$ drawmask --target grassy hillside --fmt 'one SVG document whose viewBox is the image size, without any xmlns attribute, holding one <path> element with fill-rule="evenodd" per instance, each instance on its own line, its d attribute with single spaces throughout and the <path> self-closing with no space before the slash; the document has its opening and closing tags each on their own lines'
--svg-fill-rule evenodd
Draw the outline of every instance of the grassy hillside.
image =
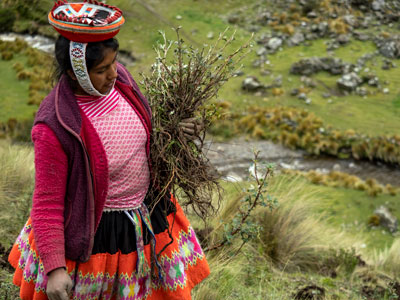
<svg viewBox="0 0 400 300">
<path fill-rule="evenodd" d="M 395 291 L 391 286 L 399 275 L 399 271 L 397 258 L 400 245 L 398 238 L 381 229 L 368 229 L 367 218 L 378 204 L 388 202 L 396 216 L 400 216 L 393 199 L 380 195 L 373 199 L 366 197 L 364 192 L 313 185 L 300 177 L 287 175 L 275 175 L 269 182 L 267 194 L 276 198 L 279 204 L 272 209 L 259 206 L 251 212 L 250 222 L 254 224 L 257 234 L 243 245 L 241 237 L 234 237 L 226 246 L 206 252 L 212 272 L 210 277 L 202 284 L 196 288 L 193 295 L 195 299 L 290 299 L 296 295 L 307 291 L 315 293 L 323 291 L 327 299 L 366 299 L 368 294 L 370 299 L 394 299 Z M 23 225 L 29 213 L 30 202 L 33 180 L 33 151 L 30 147 L 13 146 L 3 142 L 0 146 L 0 162 L 4 176 L 0 180 L 0 206 L 2 213 L 0 217 L 0 256 L 3 265 L 0 271 L 0 298 L 5 299 L 16 299 L 17 290 L 12 285 L 10 271 L 4 263 L 6 253 Z M 198 232 L 204 247 L 216 244 L 226 233 L 224 228 L 232 222 L 244 190 L 248 189 L 254 182 L 224 183 L 224 200 L 218 214 L 209 219 L 207 227 L 194 215 L 188 212 L 192 224 Z M 209 232 L 207 239 L 203 232 Z"/>
<path fill-rule="evenodd" d="M 340 77 L 321 73 L 311 76 L 317 82 L 317 86 L 311 90 L 307 96 L 312 100 L 310 105 L 290 95 L 290 91 L 301 86 L 300 76 L 288 74 L 291 64 L 303 58 L 315 56 L 334 56 L 348 63 L 355 63 L 362 55 L 375 52 L 377 47 L 371 42 L 352 41 L 328 54 L 326 45 L 327 39 L 319 39 L 300 46 L 291 47 L 283 46 L 282 50 L 268 56 L 270 64 L 265 66 L 271 75 L 261 75 L 259 68 L 252 67 L 253 60 L 257 58 L 255 53 L 259 46 L 254 42 L 254 51 L 244 60 L 243 75 L 229 81 L 218 95 L 220 99 L 232 104 L 231 108 L 232 112 L 243 112 L 251 105 L 270 107 L 278 105 L 302 108 L 314 113 L 323 120 L 325 124 L 341 130 L 350 129 L 371 135 L 395 134 L 400 124 L 398 116 L 400 111 L 399 98 L 399 67 L 384 71 L 382 68 L 382 56 L 370 61 L 365 66 L 377 75 L 384 88 L 388 88 L 387 94 L 376 88 L 368 88 L 370 95 L 363 97 L 352 94 L 345 96 L 332 96 L 327 99 L 321 95 L 328 90 L 335 87 L 335 82 Z M 170 38 L 175 38 L 172 27 L 182 26 L 182 37 L 189 46 L 200 47 L 214 41 L 220 32 L 229 26 L 229 34 L 236 30 L 236 40 L 228 50 L 228 52 L 245 42 L 252 34 L 241 26 L 229 24 L 227 18 L 235 11 L 247 11 L 249 15 L 256 15 L 253 8 L 257 2 L 233 1 L 134 1 L 121 0 L 111 2 L 123 9 L 127 21 L 118 36 L 122 49 L 132 53 L 137 60 L 130 69 L 137 79 L 140 79 L 139 72 L 148 72 L 155 57 L 153 48 L 160 39 L 159 30 L 165 31 Z M 241 83 L 247 74 L 257 76 L 262 83 L 269 84 L 278 76 L 282 75 L 282 91 L 275 97 L 270 91 L 260 96 L 241 91 Z M 254 41 L 264 34 L 272 30 L 267 27 L 262 27 L 255 33 Z M 15 96 L 11 88 L 10 94 L 3 94 L 0 99 L 2 103 Z M 18 86 L 18 82 L 12 79 L 12 73 L 9 73 L 10 86 Z M 396 32 L 393 28 L 369 29 L 373 32 L 386 30 Z M 49 1 L 39 0 L 43 7 L 50 8 Z M 51 32 L 42 26 L 42 31 Z M 268 0 L 260 3 L 267 5 Z"/>
<path fill-rule="evenodd" d="M 352 141 L 356 132 L 373 136 L 396 135 L 400 126 L 400 67 L 383 70 L 384 58 L 379 55 L 365 63 L 364 68 L 379 77 L 381 88 L 366 86 L 367 95 L 362 97 L 353 93 L 342 95 L 331 93 L 339 76 L 320 72 L 309 77 L 317 84 L 309 89 L 299 75 L 290 74 L 291 64 L 308 57 L 336 57 L 347 63 L 354 63 L 365 54 L 375 53 L 378 47 L 371 41 L 352 40 L 336 49 L 328 50 L 330 38 L 324 37 L 293 47 L 284 46 L 275 53 L 266 55 L 269 62 L 260 67 L 253 67 L 260 46 L 256 42 L 265 34 L 273 31 L 273 27 L 259 26 L 256 30 L 250 30 L 257 20 L 257 11 L 267 8 L 273 11 L 280 9 L 279 16 L 286 12 L 280 6 L 286 1 L 201 0 L 142 1 L 132 0 L 109 0 L 108 4 L 115 4 L 123 10 L 126 21 L 118 36 L 121 49 L 132 54 L 136 61 L 128 68 L 139 82 L 141 73 L 149 73 L 156 56 L 153 48 L 161 40 L 160 29 L 171 39 L 176 38 L 172 27 L 182 26 L 181 35 L 187 45 L 200 48 L 215 41 L 219 33 L 229 27 L 227 36 L 236 32 L 236 39 L 226 51 L 231 52 L 248 40 L 254 31 L 253 51 L 243 60 L 243 75 L 233 78 L 222 88 L 216 101 L 229 119 L 220 121 L 212 132 L 222 138 L 246 132 L 257 138 L 270 138 L 293 148 L 304 142 L 318 144 L 316 154 L 327 145 L 336 148 L 340 139 L 347 143 L 343 133 Z M 242 246 L 242 237 L 235 237 L 231 243 L 207 253 L 212 272 L 211 276 L 193 292 L 195 299 L 355 299 L 365 300 L 399 299 L 400 293 L 399 275 L 400 245 L 398 234 L 393 234 L 379 226 L 372 226 L 370 220 L 375 209 L 383 203 L 399 219 L 400 209 L 398 196 L 381 193 L 372 196 L 363 191 L 340 187 L 316 185 L 302 177 L 278 173 L 270 182 L 268 193 L 278 200 L 279 205 L 271 210 L 259 207 L 253 211 L 250 219 L 257 233 Z M 0 86 L 3 92 L 0 96 L 0 129 L 15 136 L 21 135 L 29 139 L 29 127 L 38 104 L 53 84 L 49 78 L 52 62 L 50 58 L 24 46 L 10 59 L 0 58 Z M 0 167 L 3 172 L 0 180 L 0 299 L 16 299 L 16 290 L 11 284 L 11 274 L 5 263 L 6 253 L 28 216 L 33 185 L 33 150 L 29 147 L 14 145 L 3 139 L 0 143 Z M 240 196 L 253 182 L 223 183 L 225 189 L 221 210 L 209 223 L 207 227 L 189 212 L 189 217 L 206 248 L 226 235 L 225 227 L 231 225 L 238 210 Z M 38 14 L 27 13 L 27 2 L 20 0 L 1 2 L 10 7 L 21 2 L 13 29 L 22 32 L 36 32 L 54 35 L 53 31 Z M 269 85 L 282 75 L 281 87 L 253 93 L 243 91 L 241 85 L 246 76 L 256 76 L 262 84 Z M 396 35 L 399 29 L 383 25 L 364 30 L 376 35 Z M 303 88 L 311 102 L 307 103 L 290 94 L 293 88 Z M 389 153 L 393 163 L 400 157 L 389 142 L 381 152 Z M 301 124 L 303 137 L 297 137 L 290 131 L 292 123 Z M 48 11 L 53 3 L 49 0 L 35 0 L 34 4 Z M 241 22 L 230 24 L 228 18 L 237 12 L 243 17 Z M 0 43 L 2 55 L 14 47 L 14 43 Z M 378 149 L 377 143 L 373 145 L 366 140 L 367 146 Z M 369 154 L 370 149 L 364 150 L 362 144 L 358 150 Z M 245 126 L 247 121 L 252 124 L 252 132 Z M 15 120 L 28 122 L 18 127 Z M 325 133 L 330 124 L 332 128 L 331 135 Z M 399 66 L 399 60 L 391 60 Z M 276 125 L 268 127 L 268 121 Z M 323 96 L 327 92 L 332 94 L 328 97 Z M 334 1 L 319 1 L 329 4 Z M 210 232 L 206 238 L 203 232 Z"/>
</svg>

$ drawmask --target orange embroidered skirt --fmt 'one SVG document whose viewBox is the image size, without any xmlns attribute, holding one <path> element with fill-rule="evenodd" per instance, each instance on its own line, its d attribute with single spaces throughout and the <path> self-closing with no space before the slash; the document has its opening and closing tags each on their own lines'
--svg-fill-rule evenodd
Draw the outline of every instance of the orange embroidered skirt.
<svg viewBox="0 0 400 300">
<path fill-rule="evenodd" d="M 101 233 L 96 232 L 95 245 L 97 249 L 87 262 L 79 263 L 67 259 L 67 271 L 74 284 L 72 299 L 119 299 L 123 300 L 134 299 L 191 299 L 191 289 L 209 275 L 209 267 L 194 231 L 178 203 L 175 201 L 176 213 L 171 212 L 166 219 L 170 226 L 173 239 L 171 244 L 163 251 L 157 260 L 160 277 L 151 276 L 150 264 L 154 252 L 159 253 L 162 248 L 172 240 L 166 230 L 159 232 L 154 229 L 155 245 L 144 239 L 143 249 L 139 249 L 134 242 L 126 243 L 123 237 L 129 234 L 129 222 L 122 213 L 120 217 L 113 218 L 114 225 L 120 229 L 104 230 L 104 226 L 111 223 L 102 220 L 98 228 L 103 228 Z M 9 256 L 9 261 L 15 269 L 13 282 L 20 287 L 20 296 L 22 300 L 47 300 L 46 291 L 47 278 L 36 247 L 30 218 L 17 238 Z M 111 251 L 108 245 L 104 247 L 104 231 L 114 232 L 120 230 L 121 241 L 113 245 Z M 147 222 L 139 219 L 139 227 L 136 233 L 145 231 L 143 223 Z M 144 263 L 139 271 L 140 256 L 143 256 Z M 119 220 L 115 224 L 115 219 Z M 152 246 L 156 246 L 152 251 Z"/>
</svg>

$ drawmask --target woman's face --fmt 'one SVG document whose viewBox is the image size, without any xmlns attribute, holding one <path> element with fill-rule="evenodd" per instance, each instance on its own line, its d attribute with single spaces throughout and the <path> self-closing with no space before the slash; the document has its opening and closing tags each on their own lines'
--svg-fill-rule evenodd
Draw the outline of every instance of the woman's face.
<svg viewBox="0 0 400 300">
<path fill-rule="evenodd" d="M 89 72 L 89 76 L 93 86 L 98 91 L 102 94 L 108 94 L 112 88 L 114 84 L 117 77 L 117 60 L 116 60 L 118 52 L 110 48 L 105 48 L 104 58 L 102 62 L 92 68 Z"/>
</svg>

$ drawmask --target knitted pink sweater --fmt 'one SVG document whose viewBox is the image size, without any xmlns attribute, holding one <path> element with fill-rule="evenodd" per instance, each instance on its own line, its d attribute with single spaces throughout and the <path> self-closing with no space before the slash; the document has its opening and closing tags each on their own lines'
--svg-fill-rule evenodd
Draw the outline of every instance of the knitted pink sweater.
<svg viewBox="0 0 400 300">
<path fill-rule="evenodd" d="M 147 135 L 144 127 L 140 119 L 131 106 L 127 103 L 116 89 L 113 89 L 108 96 L 101 97 L 87 96 L 77 96 L 78 104 L 90 121 L 98 134 L 100 138 L 106 153 L 109 171 L 108 188 L 104 209 L 106 211 L 132 209 L 139 207 L 143 201 L 148 189 L 150 178 L 146 149 Z"/>
<path fill-rule="evenodd" d="M 142 202 L 147 191 L 150 176 L 147 163 L 146 148 L 146 133 L 140 119 L 131 107 L 115 89 L 107 99 L 96 99 L 94 103 L 92 98 L 78 97 L 78 103 L 93 125 L 99 135 L 106 152 L 109 169 L 109 188 L 104 209 L 109 210 L 134 208 Z M 33 198 L 33 204 L 31 213 L 37 247 L 47 273 L 56 268 L 65 266 L 64 239 L 64 206 L 68 167 L 68 159 L 60 143 L 54 133 L 47 125 L 39 124 L 32 128 L 32 139 L 34 143 L 35 155 L 35 188 Z M 106 108 L 110 109 L 94 110 L 95 106 Z M 126 124 L 132 124 L 126 128 Z"/>
</svg>

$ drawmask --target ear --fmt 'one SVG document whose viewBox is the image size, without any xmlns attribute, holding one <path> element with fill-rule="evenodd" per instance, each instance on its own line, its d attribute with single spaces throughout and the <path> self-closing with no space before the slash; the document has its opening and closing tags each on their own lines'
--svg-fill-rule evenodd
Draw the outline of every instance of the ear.
<svg viewBox="0 0 400 300">
<path fill-rule="evenodd" d="M 68 71 L 67 69 L 67 73 L 72 80 L 77 81 L 77 78 L 74 72 L 72 71 L 74 70 L 69 69 Z"/>
</svg>

